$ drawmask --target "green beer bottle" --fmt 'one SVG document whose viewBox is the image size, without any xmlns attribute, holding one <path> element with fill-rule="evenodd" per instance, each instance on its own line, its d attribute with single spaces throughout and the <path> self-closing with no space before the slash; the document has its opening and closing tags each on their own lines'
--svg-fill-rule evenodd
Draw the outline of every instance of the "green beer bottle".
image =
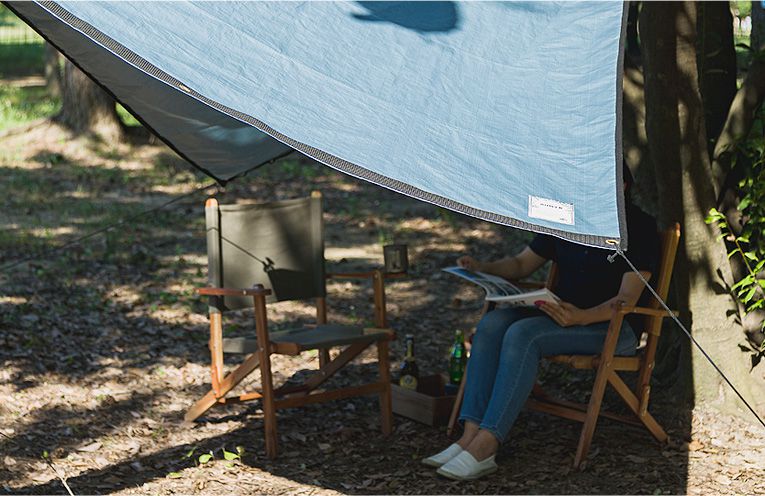
<svg viewBox="0 0 765 496">
<path fill-rule="evenodd" d="M 464 375 L 467 358 L 463 332 L 460 330 L 455 331 L 455 341 L 451 348 L 448 367 L 449 380 L 451 384 L 459 385 L 462 380 Z"/>
<path fill-rule="evenodd" d="M 413 390 L 417 390 L 419 375 L 418 367 L 415 361 L 414 354 L 414 337 L 410 334 L 406 334 L 406 355 L 401 367 L 399 375 L 399 385 L 404 388 Z"/>
</svg>

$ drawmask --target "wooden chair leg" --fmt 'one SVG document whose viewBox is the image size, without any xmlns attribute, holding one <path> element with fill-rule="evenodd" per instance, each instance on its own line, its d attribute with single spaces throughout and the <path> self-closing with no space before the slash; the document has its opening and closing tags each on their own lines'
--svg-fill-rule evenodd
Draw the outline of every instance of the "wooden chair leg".
<svg viewBox="0 0 765 496">
<path fill-rule="evenodd" d="M 446 430 L 447 437 L 451 437 L 454 432 L 459 416 L 459 412 L 461 408 L 463 399 L 467 373 L 467 366 L 456 395 L 455 400 L 447 427 L 447 432 Z"/>
<path fill-rule="evenodd" d="M 261 294 L 254 296 L 254 300 L 256 327 L 259 348 L 262 392 L 262 406 L 264 413 L 264 430 L 266 450 L 266 455 L 270 458 L 276 458 L 278 451 L 278 441 L 276 425 L 276 410 L 274 402 L 274 391 L 272 379 L 270 357 L 271 351 L 268 336 L 265 297 Z"/>
<path fill-rule="evenodd" d="M 618 313 L 617 308 L 610 322 L 603 348 L 592 392 L 574 460 L 574 467 L 579 468 L 586 457 L 588 452 L 600 412 L 603 396 L 610 376 L 613 372 L 613 359 L 624 315 Z"/>
<path fill-rule="evenodd" d="M 668 436 L 664 430 L 651 414 L 647 411 L 647 407 L 649 390 L 645 387 L 643 391 L 644 396 L 640 399 L 634 394 L 618 375 L 614 372 L 609 377 L 609 382 L 625 403 L 653 436 L 658 441 L 662 443 L 668 439 Z"/>
<path fill-rule="evenodd" d="M 391 388 L 389 353 L 389 341 L 377 341 L 378 359 L 378 363 L 380 379 L 384 386 L 384 390 L 379 393 L 379 399 L 381 415 L 381 429 L 384 436 L 390 435 L 392 431 L 392 411 Z"/>
<path fill-rule="evenodd" d="M 260 353 L 256 352 L 247 357 L 243 363 L 236 369 L 220 381 L 217 389 L 212 389 L 203 397 L 194 404 L 186 413 L 184 419 L 187 422 L 192 422 L 205 413 L 230 391 L 235 387 L 256 368 L 260 365 Z"/>
<path fill-rule="evenodd" d="M 220 397 L 220 386 L 223 380 L 224 376 L 223 346 L 222 341 L 222 317 L 220 313 L 211 311 L 209 316 L 210 322 L 210 334 L 209 347 L 211 354 L 211 378 L 212 388 Z"/>
<path fill-rule="evenodd" d="M 579 468 L 586 457 L 587 456 L 596 425 L 598 419 L 607 381 L 607 376 L 611 370 L 599 370 L 595 382 L 580 437 L 574 462 L 574 467 Z"/>
<path fill-rule="evenodd" d="M 270 369 L 270 357 L 267 351 L 262 351 L 261 379 L 262 385 L 262 406 L 264 413 L 264 430 L 266 450 L 266 455 L 270 458 L 276 458 L 278 451 L 278 441 L 276 423 L 276 410 L 274 404 L 274 399 L 272 377 Z"/>
<path fill-rule="evenodd" d="M 330 362 L 330 356 L 329 349 L 320 349 L 319 351 L 318 349 L 319 362 L 320 368 L 323 368 L 326 364 Z"/>
</svg>

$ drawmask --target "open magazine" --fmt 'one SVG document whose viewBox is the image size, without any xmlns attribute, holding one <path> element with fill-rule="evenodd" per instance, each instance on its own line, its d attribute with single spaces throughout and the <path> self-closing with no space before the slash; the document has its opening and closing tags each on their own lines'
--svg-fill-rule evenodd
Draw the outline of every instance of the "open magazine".
<svg viewBox="0 0 765 496">
<path fill-rule="evenodd" d="M 508 281 L 500 277 L 480 272 L 468 270 L 460 267 L 455 266 L 442 269 L 445 272 L 458 276 L 482 287 L 486 292 L 486 301 L 507 303 L 514 306 L 534 306 L 541 302 L 560 302 L 559 298 L 547 288 L 529 291 L 524 291 Z"/>
</svg>

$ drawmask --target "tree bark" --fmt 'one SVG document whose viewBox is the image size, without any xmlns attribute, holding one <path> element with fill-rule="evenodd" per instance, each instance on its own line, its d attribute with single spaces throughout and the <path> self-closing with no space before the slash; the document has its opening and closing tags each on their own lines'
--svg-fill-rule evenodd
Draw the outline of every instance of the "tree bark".
<svg viewBox="0 0 765 496">
<path fill-rule="evenodd" d="M 713 167 L 715 187 L 718 192 L 725 190 L 726 179 L 732 169 L 731 164 L 736 152 L 736 146 L 749 135 L 756 117 L 758 110 L 761 106 L 765 97 L 765 58 L 758 57 L 753 59 L 747 74 L 730 107 L 726 120 L 715 147 L 713 157 Z"/>
<path fill-rule="evenodd" d="M 622 115 L 623 129 L 623 155 L 635 178 L 635 183 L 631 197 L 644 210 L 654 215 L 658 215 L 658 194 L 655 186 L 656 182 L 654 171 L 649 158 L 647 139 L 645 129 L 645 112 L 644 79 L 642 71 L 637 67 L 631 64 L 625 64 L 623 82 L 623 111 Z"/>
<path fill-rule="evenodd" d="M 723 242 L 716 239 L 719 229 L 704 222 L 709 210 L 717 205 L 707 147 L 703 107 L 697 79 L 696 44 L 697 3 L 689 2 L 645 2 L 641 13 L 640 28 L 645 76 L 646 124 L 650 156 L 656 172 L 660 207 L 660 224 L 680 221 L 683 229 L 674 276 L 674 282 L 682 319 L 696 339 L 725 371 L 746 397 L 751 398 L 752 378 L 748 372 L 744 358 L 737 345 L 744 339 L 736 305 L 728 290 L 733 281 Z M 679 331 L 673 329 L 681 366 L 676 392 L 697 403 L 712 403 L 724 409 L 731 409 L 738 404 L 736 398 L 714 370 Z"/>
<path fill-rule="evenodd" d="M 706 134 L 708 138 L 708 152 L 712 154 L 714 147 L 714 140 L 720 133 L 727 117 L 728 111 L 736 93 L 737 64 L 734 43 L 732 15 L 728 1 L 710 1 L 698 3 L 698 41 L 697 54 L 700 90 L 705 111 Z"/>
<path fill-rule="evenodd" d="M 656 215 L 658 208 L 658 198 L 655 186 L 655 179 L 648 155 L 647 140 L 645 132 L 645 116 L 644 81 L 641 66 L 641 55 L 637 28 L 640 2 L 632 1 L 629 8 L 627 32 L 627 55 L 624 62 L 623 89 L 623 110 L 622 114 L 623 134 L 623 151 L 624 159 L 632 171 L 635 181 L 631 196 L 632 200 L 647 212 Z"/>
<path fill-rule="evenodd" d="M 107 142 L 118 142 L 122 140 L 124 135 L 123 126 L 116 112 L 115 101 L 102 89 L 93 82 L 81 71 L 69 61 L 65 61 L 62 89 L 62 109 L 56 120 L 78 134 L 91 134 L 99 137 Z"/>
<path fill-rule="evenodd" d="M 51 44 L 46 42 L 45 45 L 45 53 L 44 72 L 48 94 L 54 97 L 60 97 L 61 95 L 62 76 L 61 71 L 61 58 L 59 52 Z"/>
<path fill-rule="evenodd" d="M 757 1 L 752 1 L 752 11 L 751 15 L 752 21 L 752 31 L 750 37 L 750 46 L 754 51 L 759 51 L 765 48 L 765 11 L 761 2 Z"/>
</svg>

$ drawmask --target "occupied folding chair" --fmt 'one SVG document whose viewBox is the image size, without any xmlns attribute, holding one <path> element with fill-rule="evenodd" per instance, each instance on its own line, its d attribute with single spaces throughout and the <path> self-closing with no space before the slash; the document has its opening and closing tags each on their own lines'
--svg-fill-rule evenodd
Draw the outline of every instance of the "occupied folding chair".
<svg viewBox="0 0 765 496">
<path fill-rule="evenodd" d="M 550 397 L 537 384 L 525 406 L 529 409 L 547 413 L 584 423 L 573 464 L 578 468 L 587 456 L 598 418 L 601 416 L 633 425 L 644 426 L 660 443 L 669 439 L 664 430 L 648 410 L 651 374 L 654 368 L 657 347 L 663 319 L 672 316 L 660 307 L 659 301 L 653 295 L 647 307 L 621 305 L 615 308 L 608 329 L 602 353 L 598 355 L 559 355 L 544 357 L 551 362 L 565 364 L 577 369 L 596 369 L 597 371 L 589 403 L 585 405 Z M 654 288 L 662 300 L 666 300 L 680 236 L 680 224 L 676 224 L 661 233 L 661 257 Z M 647 343 L 632 357 L 614 356 L 616 346 L 623 319 L 628 314 L 644 315 L 644 331 Z M 626 416 L 600 410 L 607 383 L 611 385 L 629 408 L 633 415 Z M 450 437 L 454 431 L 462 401 L 465 381 L 463 377 L 447 429 L 447 433 Z M 637 381 L 634 390 L 628 388 L 618 372 L 637 372 Z M 554 290 L 557 277 L 557 267 L 553 262 L 545 286 Z M 485 306 L 484 311 L 494 310 L 494 304 Z"/>
<path fill-rule="evenodd" d="M 311 197 L 256 205 L 221 205 L 213 198 L 206 200 L 206 216 L 209 287 L 199 289 L 199 294 L 209 296 L 210 338 L 209 345 L 212 357 L 212 389 L 186 413 L 185 421 L 193 421 L 215 405 L 259 399 L 263 404 L 266 454 L 273 458 L 277 453 L 276 410 L 355 396 L 375 394 L 379 397 L 383 435 L 390 434 L 392 427 L 391 394 L 389 364 L 389 343 L 396 335 L 387 327 L 384 285 L 385 276 L 380 270 L 351 274 L 324 274 L 324 245 L 321 195 L 315 191 Z M 371 279 L 374 290 L 374 327 L 327 324 L 326 281 L 329 277 Z M 323 392 L 316 389 L 363 351 L 376 344 L 380 381 Z M 272 301 L 315 299 L 317 308 L 316 324 L 283 331 L 270 331 L 267 322 L 266 304 Z M 273 387 L 271 354 L 296 355 L 306 350 L 319 350 L 319 369 L 299 385 L 286 384 Z M 222 335 L 222 316 L 226 311 L 254 307 L 256 336 L 224 339 Z M 262 390 L 227 396 L 240 382 L 259 366 Z M 245 354 L 244 361 L 230 373 L 224 374 L 224 353 Z M 330 359 L 329 348 L 344 347 L 334 359 Z"/>
</svg>

